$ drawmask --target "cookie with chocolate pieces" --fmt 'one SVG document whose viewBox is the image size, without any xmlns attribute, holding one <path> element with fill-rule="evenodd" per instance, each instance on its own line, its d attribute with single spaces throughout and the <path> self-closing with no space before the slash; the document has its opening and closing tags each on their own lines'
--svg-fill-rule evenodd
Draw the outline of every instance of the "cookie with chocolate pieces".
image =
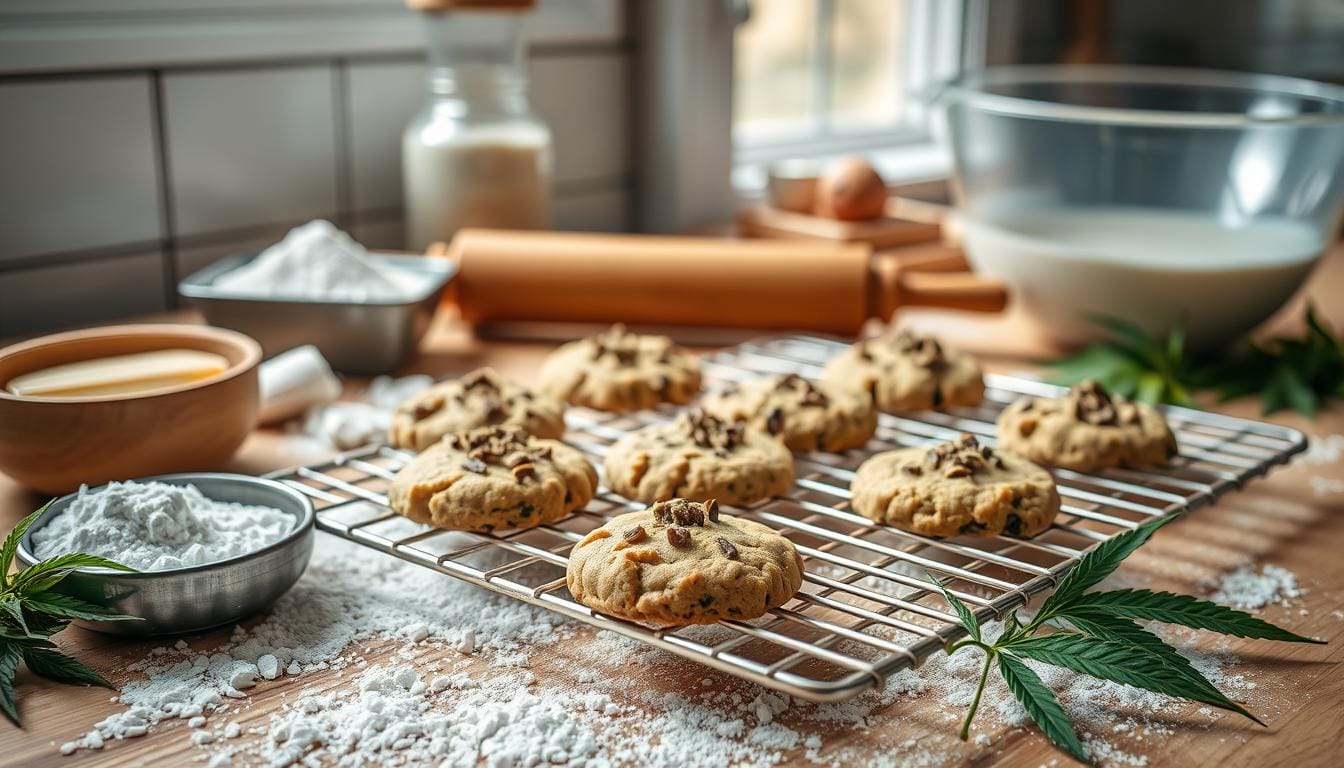
<svg viewBox="0 0 1344 768">
<path fill-rule="evenodd" d="M 895 412 L 977 405 L 982 401 L 985 387 L 978 363 L 969 355 L 948 347 L 933 337 L 900 331 L 856 343 L 833 358 L 824 369 L 822 381 L 836 387 L 867 392 L 880 411 Z"/>
<path fill-rule="evenodd" d="M 533 437 L 520 427 L 493 426 L 449 436 L 423 451 L 396 474 L 388 489 L 388 505 L 396 512 L 420 523 L 446 529 L 482 531 L 529 528 L 561 518 L 589 504 L 598 484 L 597 472 L 581 452 L 558 441 Z"/>
<path fill-rule="evenodd" d="M 517 426 L 538 437 L 559 439 L 565 433 L 564 406 L 558 399 L 538 393 L 505 379 L 491 368 L 481 368 L 454 379 L 445 380 L 410 398 L 399 406 L 393 414 L 389 440 L 395 446 L 414 451 L 423 451 L 444 437 L 487 426 Z"/>
<path fill-rule="evenodd" d="M 695 500 L 717 499 L 727 504 L 744 505 L 766 498 L 786 494 L 794 481 L 793 456 L 781 442 L 747 424 L 723 420 L 698 408 L 682 411 L 674 420 L 649 426 L 622 437 L 610 447 L 604 461 L 606 484 L 616 493 L 638 501 L 651 502 L 680 497 Z"/>
<path fill-rule="evenodd" d="M 1107 391 L 1100 383 L 1089 380 L 1076 385 L 1060 398 L 1023 398 L 1004 409 L 998 420 L 998 445 L 1038 462 L 1086 472 L 1113 467 L 1139 468 L 1163 464 L 1178 454 L 1178 447 L 1174 434 L 1160 411 L 1153 407 Z"/>
<path fill-rule="evenodd" d="M 709 395 L 701 402 L 707 412 L 729 421 L 743 420 L 757 429 L 778 438 L 792 451 L 816 451 L 839 452 L 864 445 L 874 434 L 877 423 L 877 413 L 869 397 L 861 391 L 825 383 L 814 383 L 796 374 L 785 374 L 751 381 L 729 391 Z"/>
<path fill-rule="evenodd" d="M 713 623 L 722 619 L 748 620 L 789 601 L 802 585 L 803 563 L 793 544 L 768 526 L 720 513 L 709 502 L 698 503 L 679 498 L 656 503 L 644 510 L 621 515 L 589 533 L 575 545 L 568 558 L 567 586 L 576 600 L 601 613 L 656 626 L 672 626 Z"/>
<path fill-rule="evenodd" d="M 607 411 L 631 411 L 651 408 L 661 403 L 687 404 L 700 392 L 701 380 L 698 360 L 664 336 L 634 334 L 618 323 L 602 333 L 563 345 L 554 351 L 543 364 L 539 375 L 542 390 L 557 399 L 576 405 Z"/>
<path fill-rule="evenodd" d="M 1047 471 L 1019 455 L 981 445 L 975 437 L 966 433 L 957 439 L 928 448 L 908 448 L 876 454 L 859 467 L 851 484 L 853 510 L 869 519 L 923 535 L 938 537 L 1004 535 L 1030 537 L 1048 528 L 1060 511 L 1061 502 L 1054 480 Z"/>
</svg>

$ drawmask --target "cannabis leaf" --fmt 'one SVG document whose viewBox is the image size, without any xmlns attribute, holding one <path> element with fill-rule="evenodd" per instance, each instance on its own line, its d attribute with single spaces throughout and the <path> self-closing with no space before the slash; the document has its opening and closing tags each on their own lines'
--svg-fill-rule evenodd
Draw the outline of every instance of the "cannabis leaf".
<svg viewBox="0 0 1344 768">
<path fill-rule="evenodd" d="M 1054 383 L 1073 385 L 1087 379 L 1096 380 L 1112 392 L 1148 403 L 1165 402 L 1180 405 L 1192 405 L 1190 394 L 1192 383 L 1198 380 L 1196 368 L 1186 351 L 1184 326 L 1179 323 L 1164 340 L 1154 337 L 1136 325 L 1118 318 L 1096 315 L 1091 320 L 1109 332 L 1110 340 L 1094 344 L 1073 355 L 1047 364 L 1055 371 L 1051 379 Z"/>
<path fill-rule="evenodd" d="M 1092 319 L 1109 333 L 1110 339 L 1089 346 L 1070 356 L 1045 364 L 1053 370 L 1051 381 L 1069 386 L 1087 379 L 1095 379 L 1112 391 L 1149 403 L 1164 402 L 1189 406 L 1193 390 L 1215 389 L 1223 401 L 1252 394 L 1260 398 L 1265 415 L 1289 408 L 1311 418 L 1328 399 L 1344 397 L 1344 345 L 1308 306 L 1305 317 L 1306 333 L 1302 338 L 1277 337 L 1261 345 L 1252 345 L 1206 359 L 1198 359 L 1186 349 L 1184 325 L 1178 324 L 1163 338 L 1152 336 L 1133 323 L 1101 315 Z"/>
<path fill-rule="evenodd" d="M 973 646 L 986 654 L 977 689 L 962 725 L 961 739 L 967 739 L 991 670 L 997 668 L 1001 678 L 1048 739 L 1080 760 L 1089 761 L 1084 748 L 1057 699 L 1026 662 L 1031 661 L 1069 669 L 1079 673 L 1229 710 L 1264 725 L 1259 719 L 1224 694 L 1174 648 L 1136 622 L 1141 620 L 1177 624 L 1241 637 L 1312 643 L 1324 642 L 1292 633 L 1244 612 L 1190 596 L 1140 589 L 1088 592 L 1174 516 L 1148 522 L 1108 540 L 1084 555 L 1030 620 L 1024 623 L 1014 612 L 1007 615 L 1003 633 L 993 642 L 985 642 L 980 624 L 968 606 L 930 574 L 931 579 L 964 626 L 969 636 L 945 648 L 949 655 Z"/>
<path fill-rule="evenodd" d="M 1010 690 L 1049 739 L 1082 762 L 1088 762 L 1085 750 L 1066 714 L 1049 688 L 1044 684 L 1036 673 L 1020 661 L 1006 654 L 999 654 L 998 659 L 999 672 Z"/>
<path fill-rule="evenodd" d="M 22 536 L 48 506 L 44 506 L 17 524 L 0 545 L 0 709 L 16 725 L 21 725 L 14 689 L 14 681 L 21 661 L 34 674 L 60 682 L 75 684 L 90 684 L 112 687 L 110 683 L 95 671 L 63 653 L 48 638 L 65 628 L 72 619 L 111 621 L 139 619 L 99 605 L 52 590 L 76 568 L 92 567 L 128 571 L 135 570 L 97 555 L 74 553 L 49 558 L 11 575 L 10 571 Z"/>
</svg>

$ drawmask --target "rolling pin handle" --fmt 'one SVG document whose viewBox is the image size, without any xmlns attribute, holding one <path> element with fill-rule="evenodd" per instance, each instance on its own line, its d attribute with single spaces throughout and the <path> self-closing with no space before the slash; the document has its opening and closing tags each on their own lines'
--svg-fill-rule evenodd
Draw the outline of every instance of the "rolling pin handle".
<svg viewBox="0 0 1344 768">
<path fill-rule="evenodd" d="M 876 258 L 871 265 L 869 305 L 875 317 L 888 321 L 898 307 L 923 306 L 992 313 L 1002 311 L 1007 303 L 1007 291 L 1001 281 L 968 272 L 924 272 L 888 258 Z"/>
</svg>

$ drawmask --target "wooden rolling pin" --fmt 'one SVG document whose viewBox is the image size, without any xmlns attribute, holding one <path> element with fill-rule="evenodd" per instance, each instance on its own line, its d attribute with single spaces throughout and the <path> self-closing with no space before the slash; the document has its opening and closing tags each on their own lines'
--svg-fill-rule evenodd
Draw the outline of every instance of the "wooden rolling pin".
<svg viewBox="0 0 1344 768">
<path fill-rule="evenodd" d="M 917 272 L 889 256 L 875 256 L 867 245 L 814 242 L 465 229 L 458 232 L 450 245 L 430 249 L 455 261 L 460 269 L 447 294 L 468 322 L 476 324 L 504 321 L 607 322 L 804 330 L 854 335 L 871 316 L 887 320 L 898 306 L 921 305 L 990 312 L 1002 310 L 1006 295 L 1000 283 L 965 272 Z"/>
</svg>

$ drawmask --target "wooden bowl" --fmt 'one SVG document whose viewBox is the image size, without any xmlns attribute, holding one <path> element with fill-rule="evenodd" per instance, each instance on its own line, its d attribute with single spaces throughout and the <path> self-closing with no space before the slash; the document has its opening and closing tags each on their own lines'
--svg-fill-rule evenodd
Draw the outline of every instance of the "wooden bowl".
<svg viewBox="0 0 1344 768">
<path fill-rule="evenodd" d="M 111 481 L 185 471 L 217 469 L 230 458 L 255 425 L 260 403 L 257 368 L 261 358 L 261 347 L 246 335 L 206 326 L 165 324 L 112 326 L 50 335 L 0 349 L 0 470 L 31 490 L 64 494 L 85 483 L 93 487 Z M 61 364 L 109 356 L 176 348 L 194 349 L 223 355 L 230 366 L 217 377 L 142 394 L 56 398 L 15 396 L 5 388 L 14 376 Z"/>
</svg>

